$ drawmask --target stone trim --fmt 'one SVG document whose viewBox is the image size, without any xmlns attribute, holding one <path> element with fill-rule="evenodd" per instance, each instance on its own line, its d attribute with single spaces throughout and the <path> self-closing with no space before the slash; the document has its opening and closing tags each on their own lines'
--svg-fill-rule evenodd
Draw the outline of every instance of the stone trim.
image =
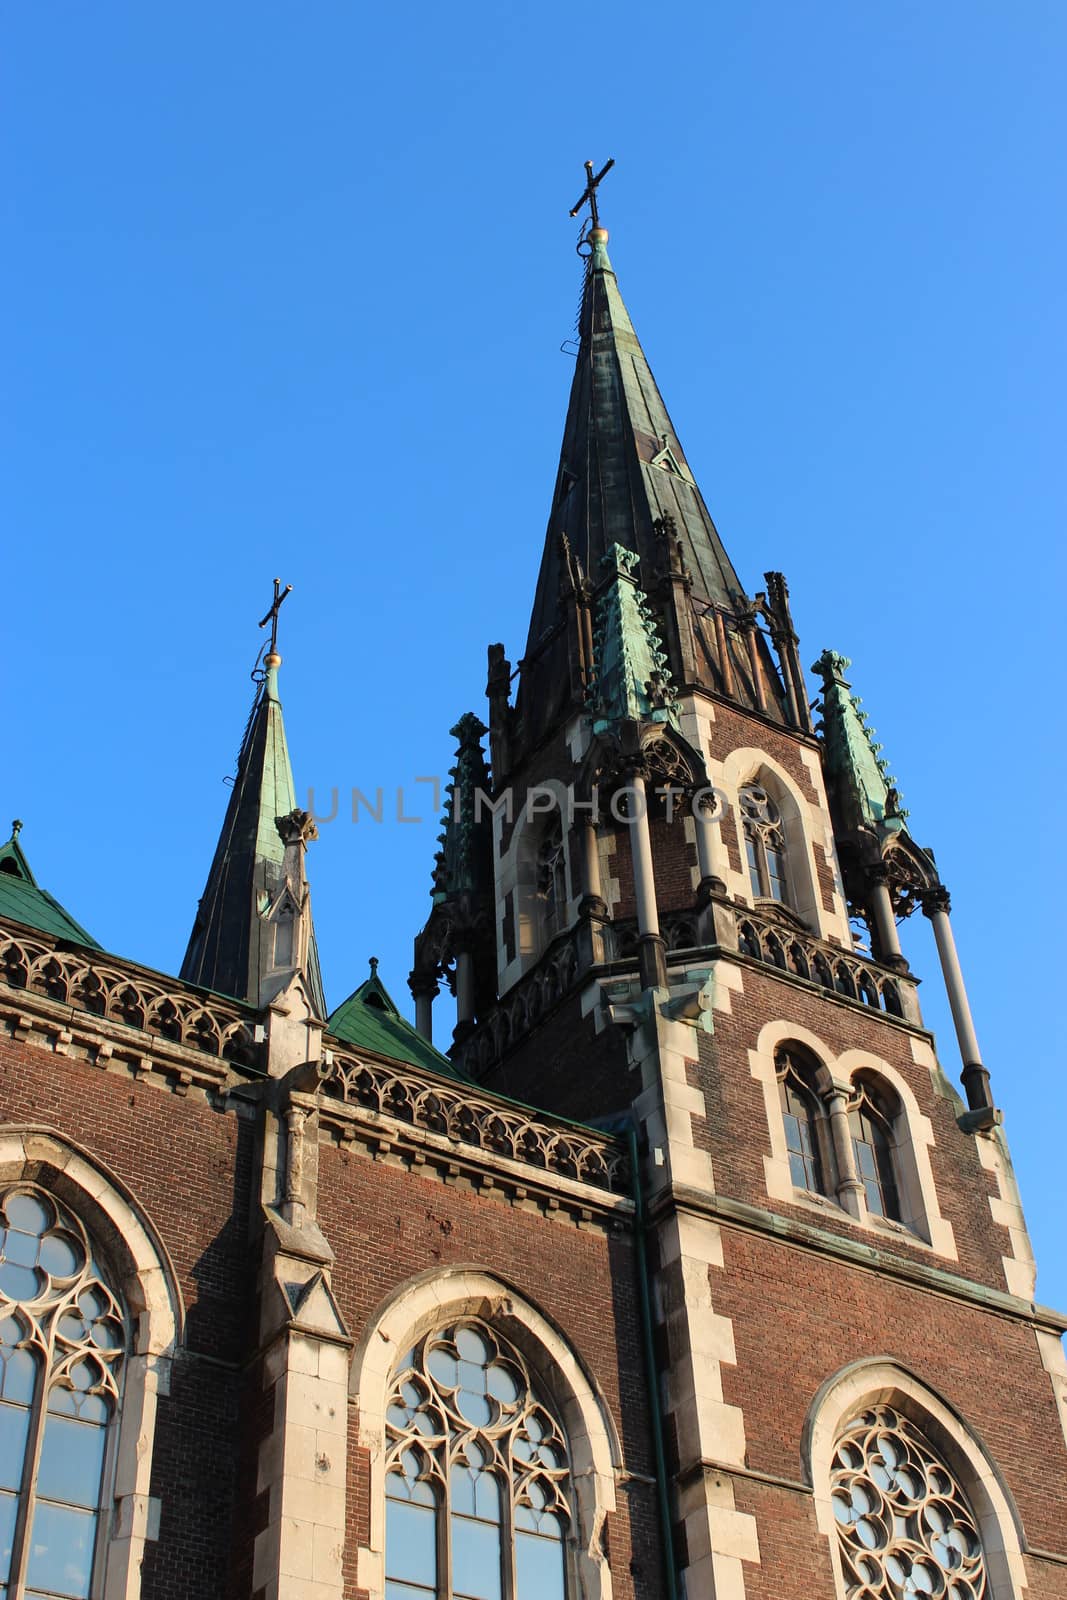
<svg viewBox="0 0 1067 1600">
<path fill-rule="evenodd" d="M 463 1084 L 334 1050 L 321 1068 L 322 1086 L 321 1110 L 324 1119 L 345 1122 L 352 1115 L 375 1124 L 388 1124 L 399 1140 L 454 1153 L 462 1145 L 502 1169 L 535 1181 L 539 1172 L 579 1194 L 594 1190 L 628 1195 L 631 1183 L 628 1153 L 618 1141 L 593 1129 L 565 1123 L 506 1101 L 494 1099 Z"/>
<path fill-rule="evenodd" d="M 957 1411 L 912 1373 L 888 1359 L 873 1358 L 849 1364 L 826 1382 L 815 1396 L 805 1423 L 801 1449 L 804 1468 L 813 1486 L 817 1526 L 829 1542 L 837 1594 L 843 1600 L 846 1592 L 840 1564 L 836 1526 L 829 1491 L 831 1461 L 838 1436 L 851 1417 L 868 1405 L 883 1403 L 892 1405 L 924 1431 L 956 1471 L 976 1517 L 995 1600 L 1019 1600 L 1027 1585 L 1022 1525 L 1013 1498 L 991 1456 Z"/>
<path fill-rule="evenodd" d="M 398 1358 L 425 1332 L 468 1314 L 498 1327 L 521 1350 L 554 1402 L 568 1436 L 576 1514 L 576 1533 L 571 1552 L 577 1568 L 577 1591 L 588 1600 L 612 1600 L 611 1572 L 602 1545 L 604 1520 L 616 1507 L 616 1481 L 625 1471 L 620 1440 L 607 1405 L 562 1333 L 512 1286 L 474 1266 L 422 1273 L 397 1289 L 371 1318 L 357 1346 L 351 1368 L 351 1396 L 359 1408 L 358 1443 L 368 1453 L 370 1478 L 370 1539 L 357 1550 L 357 1586 L 378 1600 L 384 1589 L 386 1403 L 391 1375 Z"/>
<path fill-rule="evenodd" d="M 161 1505 L 150 1493 L 157 1396 L 169 1392 L 170 1369 L 184 1326 L 184 1308 L 176 1274 L 158 1232 L 121 1182 L 98 1159 L 51 1128 L 26 1125 L 0 1127 L 0 1184 L 28 1178 L 54 1193 L 79 1216 L 115 1271 L 115 1280 L 131 1314 L 134 1341 L 125 1365 L 122 1396 L 112 1448 L 114 1461 L 113 1510 L 106 1551 L 102 1600 L 136 1600 L 141 1591 L 141 1570 L 145 1542 L 156 1539 Z"/>
<path fill-rule="evenodd" d="M 980 1166 L 996 1175 L 997 1193 L 989 1197 L 989 1206 L 994 1222 L 1007 1230 L 1010 1249 L 1002 1258 L 1005 1281 L 1009 1291 L 1024 1298 L 1032 1298 L 1036 1285 L 1037 1267 L 1022 1208 L 1021 1199 L 1004 1132 L 1000 1126 L 995 1126 L 977 1136 L 975 1140 Z"/>
<path fill-rule="evenodd" d="M 4 963 L 0 980 L 11 993 L 49 1000 L 73 1021 L 96 1015 L 138 1034 L 223 1060 L 251 1064 L 257 1054 L 251 1015 L 236 1003 L 186 987 L 170 979 L 111 957 L 59 949 L 41 936 L 27 936 L 5 924 L 0 932 L 0 959 Z M 13 981 L 18 974 L 24 975 L 24 982 Z"/>
</svg>

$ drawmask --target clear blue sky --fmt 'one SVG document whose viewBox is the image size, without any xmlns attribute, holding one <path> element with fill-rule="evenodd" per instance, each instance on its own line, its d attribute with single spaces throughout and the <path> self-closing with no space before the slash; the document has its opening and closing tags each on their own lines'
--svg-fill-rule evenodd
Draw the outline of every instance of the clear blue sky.
<svg viewBox="0 0 1067 1600">
<path fill-rule="evenodd" d="M 1067 1307 L 1063 1230 L 1062 897 L 1065 214 L 1067 11 L 1058 0 L 790 0 L 745 4 L 370 7 L 350 1 L 9 7 L 3 61 L 6 618 L 6 803 L 40 878 L 111 949 L 175 971 L 209 863 L 246 714 L 260 617 L 276 572 L 295 586 L 283 617 L 283 695 L 299 789 L 405 788 L 409 814 L 427 814 L 413 778 L 449 767 L 448 728 L 468 706 L 482 711 L 487 641 L 520 655 L 558 451 L 580 274 L 567 210 L 581 189 L 583 159 L 618 159 L 603 196 L 620 284 L 720 531 L 750 589 L 772 565 L 788 573 L 806 662 L 828 644 L 845 651 L 924 843 L 932 845 L 954 897 L 957 937 L 1043 1268 L 1038 1295 Z M 332 1004 L 363 978 L 370 953 L 403 1002 L 413 934 L 426 914 L 436 820 L 415 825 L 332 824 L 310 855 L 317 923 Z M 948 1070 L 959 1070 L 926 925 L 908 933 Z"/>
</svg>

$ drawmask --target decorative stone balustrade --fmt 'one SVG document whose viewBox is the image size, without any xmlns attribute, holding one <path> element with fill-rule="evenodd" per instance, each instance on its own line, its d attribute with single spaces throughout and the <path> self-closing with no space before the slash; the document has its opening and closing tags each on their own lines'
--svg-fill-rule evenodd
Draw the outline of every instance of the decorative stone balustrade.
<svg viewBox="0 0 1067 1600">
<path fill-rule="evenodd" d="M 615 1193 L 628 1194 L 631 1185 L 627 1150 L 611 1137 L 486 1099 L 458 1084 L 428 1079 L 412 1072 L 336 1051 L 320 1069 L 324 1094 L 460 1144 Z"/>
<path fill-rule="evenodd" d="M 254 1065 L 258 1054 L 251 1023 L 234 1003 L 157 983 L 138 970 L 134 972 L 83 951 L 57 950 L 43 941 L 0 932 L 0 981 L 96 1016 L 123 1023 L 173 1043 L 240 1065 Z"/>
<path fill-rule="evenodd" d="M 783 922 L 773 921 L 751 911 L 737 917 L 738 951 L 787 974 L 819 984 L 828 991 L 893 1016 L 904 1018 L 905 1012 L 899 981 L 865 958 L 841 950 Z"/>
</svg>

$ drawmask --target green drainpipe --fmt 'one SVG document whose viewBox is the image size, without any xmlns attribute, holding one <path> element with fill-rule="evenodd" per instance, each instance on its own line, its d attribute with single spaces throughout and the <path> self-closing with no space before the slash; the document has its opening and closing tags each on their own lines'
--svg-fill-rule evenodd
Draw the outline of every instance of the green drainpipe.
<svg viewBox="0 0 1067 1600">
<path fill-rule="evenodd" d="M 637 1131 L 632 1121 L 627 1121 L 625 1132 L 629 1145 L 635 1220 L 635 1233 L 642 1337 L 655 1465 L 655 1473 L 661 1528 L 666 1600 L 678 1600 L 678 1594 L 664 1437 L 664 1428 L 655 1356 L 645 1237 L 646 1227 L 643 1189 L 638 1156 Z"/>
</svg>

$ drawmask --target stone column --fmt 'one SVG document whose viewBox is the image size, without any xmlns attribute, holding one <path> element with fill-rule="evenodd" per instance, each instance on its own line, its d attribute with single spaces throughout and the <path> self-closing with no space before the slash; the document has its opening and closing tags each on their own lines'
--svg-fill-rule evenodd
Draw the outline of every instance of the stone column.
<svg viewBox="0 0 1067 1600">
<path fill-rule="evenodd" d="M 433 1002 L 439 991 L 438 982 L 432 974 L 413 972 L 409 978 L 409 987 L 415 1000 L 416 1016 L 416 1029 L 428 1042 L 432 1042 L 432 1016 Z"/>
<path fill-rule="evenodd" d="M 638 769 L 629 774 L 629 834 L 634 877 L 637 914 L 641 988 L 667 987 L 665 945 L 660 933 L 648 817 L 648 800 L 644 776 Z"/>
<path fill-rule="evenodd" d="M 922 910 L 932 924 L 944 981 L 963 1062 L 961 1080 L 964 1086 L 968 1105 L 971 1110 L 981 1110 L 992 1107 L 988 1071 L 982 1061 L 950 921 L 950 897 L 943 885 L 938 885 L 922 894 Z"/>
<path fill-rule="evenodd" d="M 864 1187 L 857 1173 L 848 1118 L 848 1097 L 850 1086 L 834 1082 L 827 1100 L 830 1127 L 838 1177 L 836 1192 L 841 1205 L 854 1216 L 860 1217 L 864 1208 Z"/>
<path fill-rule="evenodd" d="M 581 838 L 583 869 L 583 895 L 579 907 L 580 915 L 606 916 L 607 907 L 603 896 L 597 828 L 591 817 L 577 823 L 575 831 Z"/>
<path fill-rule="evenodd" d="M 468 948 L 460 948 L 457 953 L 457 1026 L 473 1023 L 475 1013 L 473 952 Z"/>
<path fill-rule="evenodd" d="M 899 970 L 907 970 L 907 963 L 901 948 L 888 885 L 888 873 L 884 864 L 875 864 L 867 869 L 868 903 L 872 918 L 876 955 L 883 964 Z"/>
<path fill-rule="evenodd" d="M 722 894 L 726 892 L 727 857 L 720 824 L 721 806 L 713 789 L 705 787 L 694 792 L 690 799 L 691 809 L 695 825 L 698 866 L 700 877 L 697 893 L 698 901 L 705 901 L 713 893 Z"/>
</svg>

